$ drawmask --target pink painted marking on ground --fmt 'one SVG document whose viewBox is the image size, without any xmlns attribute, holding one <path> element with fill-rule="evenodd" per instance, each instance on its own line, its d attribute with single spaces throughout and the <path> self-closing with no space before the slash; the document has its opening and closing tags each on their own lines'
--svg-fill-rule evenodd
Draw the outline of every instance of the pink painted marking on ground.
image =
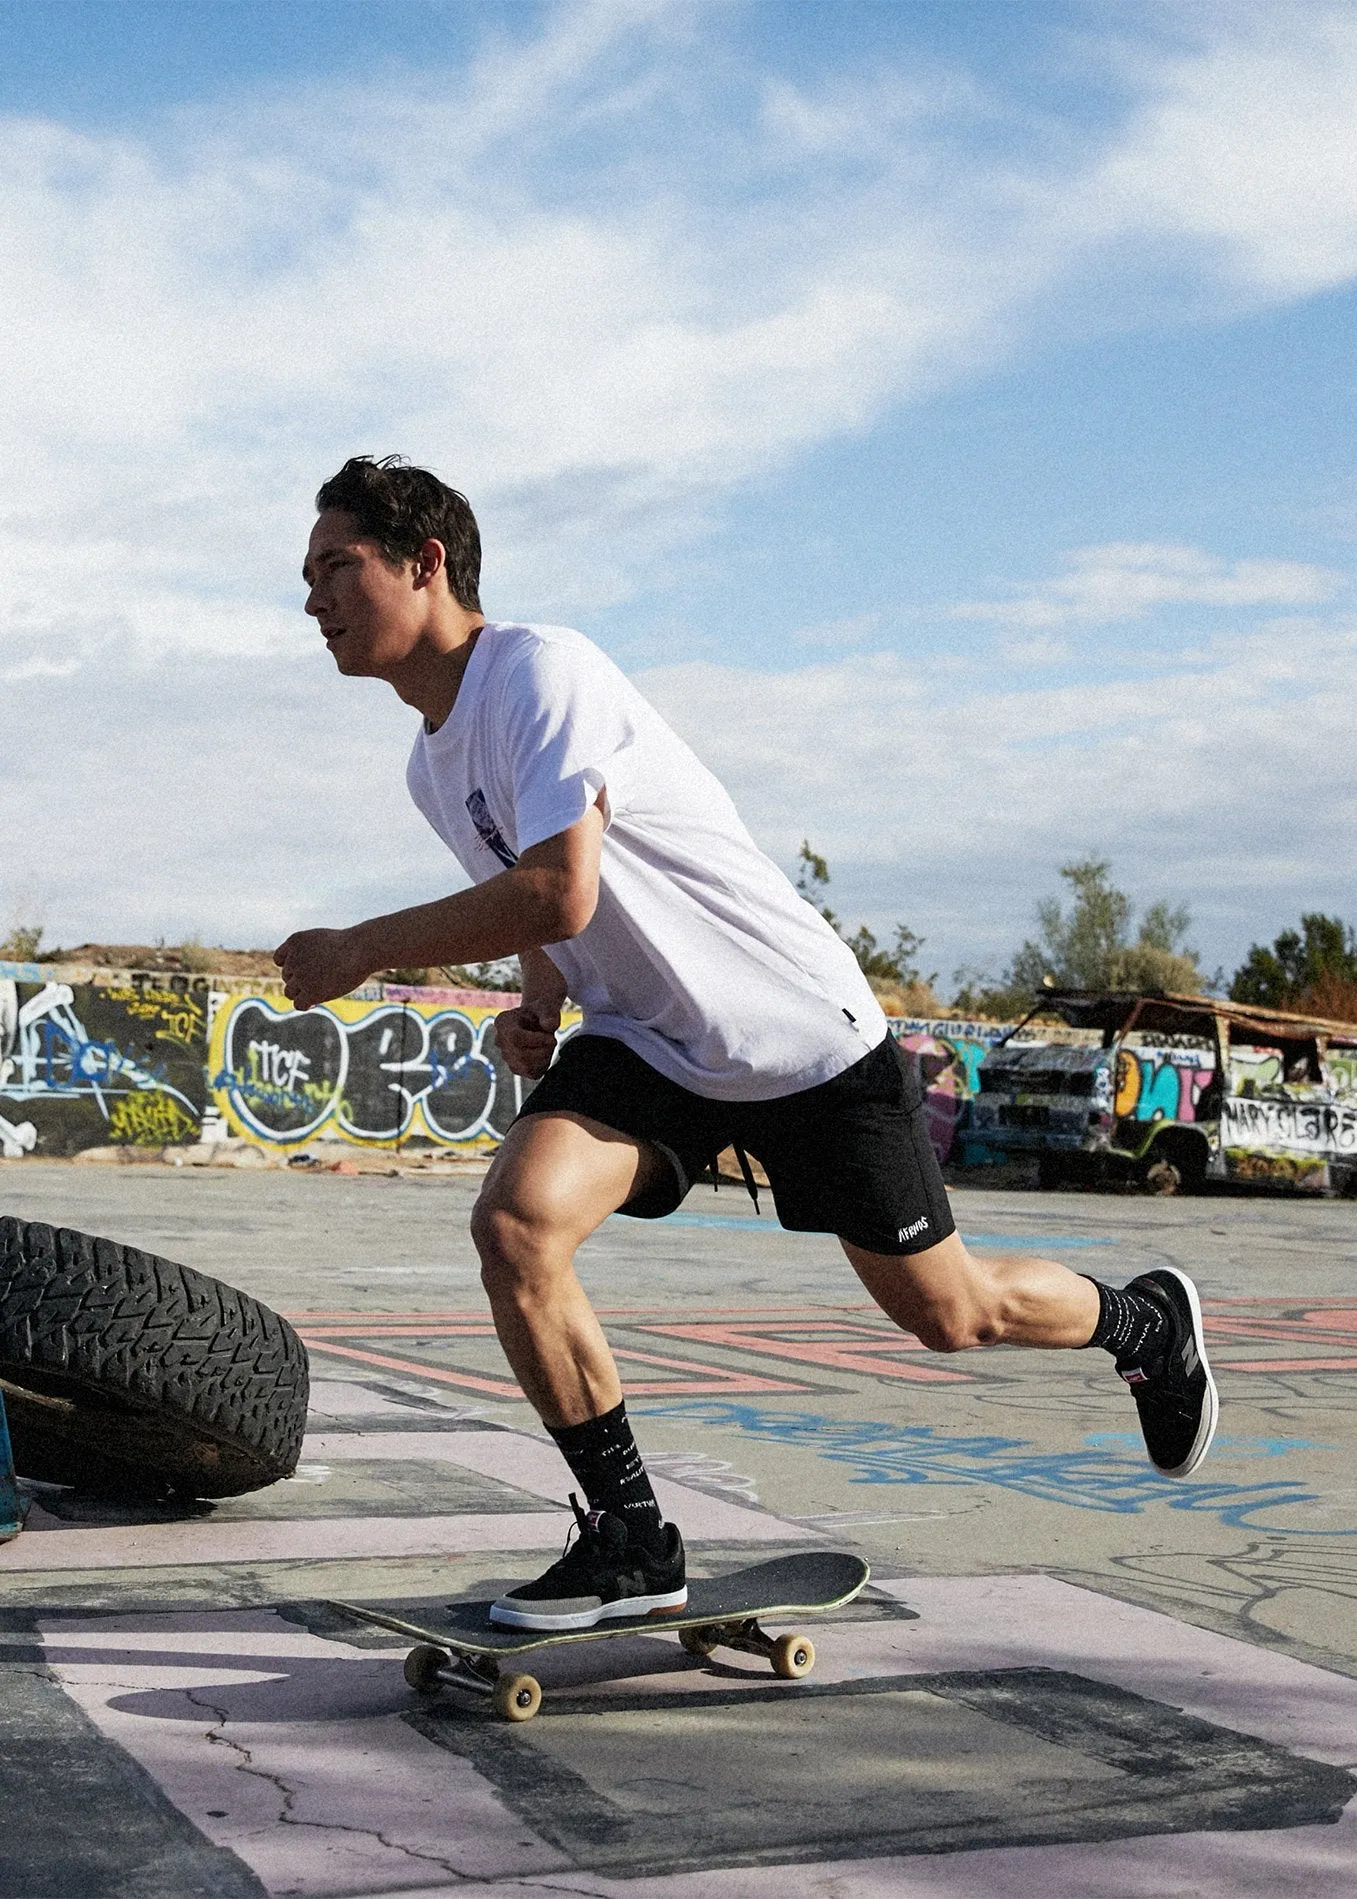
<svg viewBox="0 0 1357 1899">
<path fill-rule="evenodd" d="M 913 1382 L 972 1382 L 971 1375 L 934 1366 L 899 1363 L 890 1354 L 921 1352 L 927 1349 L 913 1337 L 902 1336 L 898 1340 L 869 1333 L 867 1327 L 855 1328 L 843 1323 L 840 1328 L 863 1342 L 855 1346 L 824 1340 L 771 1337 L 771 1328 L 748 1323 L 702 1322 L 691 1324 L 651 1324 L 641 1328 L 650 1333 L 712 1343 L 759 1356 L 771 1356 L 834 1370 L 861 1372 Z M 814 1321 L 816 1330 L 829 1329 L 832 1322 Z M 777 1328 L 790 1331 L 790 1323 Z"/>
<path fill-rule="evenodd" d="M 631 1396 L 805 1392 L 806 1385 L 653 1354 L 614 1344 L 614 1356 L 623 1363 L 638 1363 L 701 1376 L 645 1380 L 626 1379 L 625 1389 Z M 331 1333 L 303 1331 L 299 1333 L 309 1350 L 506 1399 L 521 1399 L 521 1390 L 513 1381 L 432 1365 L 422 1360 L 394 1356 L 339 1343 Z M 434 1328 L 371 1328 L 355 1328 L 343 1336 L 404 1336 L 433 1338 L 449 1335 Z M 470 1336 L 471 1327 L 457 1335 Z M 482 1336 L 493 1328 L 482 1328 Z M 938 1378 L 953 1374 L 935 1373 Z"/>
<path fill-rule="evenodd" d="M 435 1879 L 445 1892 L 465 1880 L 546 1872 L 564 1865 L 560 1853 L 535 1839 L 468 1763 L 422 1739 L 400 1718 L 413 1701 L 400 1673 L 400 1648 L 374 1653 L 304 1633 L 267 1611 L 110 1619 L 46 1631 L 57 1677 L 98 1728 L 140 1762 L 171 1800 L 208 1838 L 240 1855 L 271 1893 L 305 1899 L 337 1899 L 358 1893 L 405 1894 Z"/>
<path fill-rule="evenodd" d="M 522 1399 L 522 1393 L 517 1384 L 507 1379 L 497 1379 L 470 1373 L 451 1371 L 416 1360 L 358 1349 L 330 1339 L 310 1339 L 304 1332 L 302 1336 L 310 1351 L 400 1373 L 410 1378 L 419 1378 L 504 1399 Z"/>
<path fill-rule="evenodd" d="M 1351 1353 L 1344 1357 L 1327 1358 L 1319 1357 L 1307 1357 L 1284 1359 L 1224 1360 L 1212 1359 L 1216 1369 L 1245 1373 L 1333 1371 L 1357 1371 L 1357 1353 Z"/>
</svg>

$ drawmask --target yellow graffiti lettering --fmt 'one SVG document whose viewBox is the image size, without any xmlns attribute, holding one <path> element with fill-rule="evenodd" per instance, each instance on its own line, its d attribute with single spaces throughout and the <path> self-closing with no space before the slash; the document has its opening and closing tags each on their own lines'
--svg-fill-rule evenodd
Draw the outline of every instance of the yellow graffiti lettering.
<svg viewBox="0 0 1357 1899">
<path fill-rule="evenodd" d="M 109 1118 L 109 1132 L 114 1143 L 154 1147 L 178 1144 L 196 1135 L 198 1126 L 192 1116 L 172 1097 L 156 1090 L 146 1090 L 123 1096 L 113 1105 Z"/>
<path fill-rule="evenodd" d="M 1116 1087 L 1114 1110 L 1118 1117 L 1132 1115 L 1140 1095 L 1142 1078 L 1141 1065 L 1134 1055 L 1121 1049 L 1117 1054 Z"/>
<path fill-rule="evenodd" d="M 135 1020 L 156 1022 L 159 1038 L 187 1047 L 193 1046 L 202 1036 L 205 1020 L 202 1005 L 174 991 L 109 987 L 98 992 L 102 1000 L 121 1005 Z"/>
</svg>

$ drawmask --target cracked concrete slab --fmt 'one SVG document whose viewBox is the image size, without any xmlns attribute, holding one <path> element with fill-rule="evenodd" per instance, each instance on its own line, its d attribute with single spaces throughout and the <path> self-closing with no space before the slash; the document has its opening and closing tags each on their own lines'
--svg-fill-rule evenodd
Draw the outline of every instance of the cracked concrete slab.
<svg viewBox="0 0 1357 1899">
<path fill-rule="evenodd" d="M 241 1615 L 110 1618 L 82 1626 L 57 1626 L 45 1631 L 50 1664 L 69 1695 L 104 1735 L 137 1761 L 207 1839 L 230 1850 L 251 1868 L 268 1892 L 323 1899 L 368 1887 L 391 1894 L 428 1881 L 432 1873 L 485 1879 L 560 1866 L 563 1856 L 534 1839 L 480 1776 L 424 1743 L 402 1720 L 410 1699 L 397 1662 L 298 1632 L 268 1612 Z"/>
<path fill-rule="evenodd" d="M 1042 1577 L 893 1582 L 883 1591 L 916 1611 L 907 1621 L 885 1612 L 825 1623 L 815 1687 L 774 1684 L 755 1663 L 696 1665 L 661 1634 L 541 1652 L 545 1711 L 529 1729 L 506 1728 L 451 1698 L 422 1708 L 402 1682 L 399 1646 L 362 1648 L 296 1627 L 270 1611 L 52 1622 L 43 1631 L 52 1670 L 93 1724 L 140 1763 L 192 1824 L 251 1868 L 268 1891 L 319 1899 L 408 1891 L 431 1870 L 500 1886 L 545 1873 L 605 1879 L 576 1889 L 612 1893 L 606 1863 L 621 1856 L 626 1892 L 773 1892 L 746 1859 L 796 1860 L 798 1890 L 818 1891 L 815 1863 L 833 1858 L 839 1896 L 878 1891 L 878 1870 L 844 1856 L 844 1816 L 900 1874 L 892 1890 L 968 1894 L 969 1867 L 1005 1850 L 1083 1866 L 1133 1829 L 1159 1858 L 1155 1802 L 1180 1836 L 1171 1846 L 1204 1899 L 1293 1889 L 1238 1878 L 1239 1847 L 1218 1838 L 1243 1828 L 1266 1881 L 1279 1873 L 1272 1835 L 1285 1830 L 1288 1867 L 1318 1899 L 1349 1892 L 1350 1859 L 1338 1883 L 1330 1864 L 1352 1848 L 1352 1822 L 1332 1823 L 1347 1794 L 1357 1683 Z M 1060 1711 L 1102 1694 L 1121 1695 L 1133 1712 L 1098 1716 L 1116 1741 L 1117 1721 L 1132 1724 L 1111 1754 Z M 683 1858 L 698 1814 L 718 1885 L 690 1885 L 695 1873 L 648 1880 L 647 1859 Z M 1135 1748 L 1148 1713 L 1157 1723 L 1158 1777 L 1136 1766 L 1127 1804 L 1125 1747 Z M 966 1832 L 992 1837 L 1044 1833 L 1047 1845 L 967 1849 Z M 1092 1846 L 1049 1844 L 1072 1829 L 1093 1833 Z M 924 1872 L 919 1860 L 942 1852 L 949 1870 Z M 1231 1886 L 1215 1885 L 1213 1865 L 1230 1865 Z M 938 1831 L 937 1811 L 950 1805 L 954 1826 Z M 1308 1824 L 1282 1828 L 1293 1811 Z"/>
<path fill-rule="evenodd" d="M 97 1797 L 71 1802 L 37 1750 L 0 1804 L 0 1841 L 22 1838 L 26 1799 L 58 1817 L 80 1864 L 53 1892 L 171 1899 L 199 1891 L 310 1896 L 590 1893 L 601 1899 L 977 1899 L 1349 1898 L 1357 1879 L 1353 1810 L 1327 1818 L 1357 1758 L 1357 1513 L 1350 1469 L 1357 1438 L 1357 1236 L 1347 1207 L 1237 1198 L 1171 1202 L 972 1191 L 953 1196 L 963 1227 L 1005 1246 L 1059 1239 L 1064 1257 L 1115 1281 L 1153 1264 L 1181 1264 L 1202 1284 L 1224 1401 L 1223 1432 L 1199 1482 L 1168 1486 L 1146 1469 L 1125 1394 L 1099 1355 L 996 1352 L 947 1361 L 953 1380 L 921 1384 L 827 1242 L 718 1210 L 698 1226 L 611 1222 L 584 1251 L 582 1272 L 608 1323 L 649 1370 L 632 1410 L 666 1499 L 708 1569 L 827 1539 L 871 1559 L 880 1594 L 815 1634 L 822 1658 L 803 1698 L 746 1656 L 695 1667 L 660 1635 L 542 1654 L 545 1711 L 527 1731 L 472 1725 L 483 1711 L 418 1705 L 400 1678 L 400 1647 L 339 1635 L 314 1598 L 492 1593 L 560 1543 L 567 1476 L 520 1401 L 455 1393 L 450 1376 L 483 1375 L 493 1343 L 444 1321 L 478 1299 L 464 1184 L 184 1176 L 27 1163 L 5 1178 L 13 1209 L 170 1252 L 283 1305 L 372 1316 L 387 1364 L 320 1378 L 300 1482 L 172 1521 L 49 1498 L 1 1555 L 0 1670 L 19 1726 L 56 1706 L 77 1725 Z M 1124 1768 L 1080 1744 L 1063 1776 L 1048 1725 L 1075 1703 L 1155 1733 L 1183 1766 L 1160 1795 L 1176 1830 L 1035 1844 L 983 1835 L 931 1852 L 918 1828 L 890 1851 L 891 1802 L 922 1814 L 933 1779 L 994 1788 L 994 1811 L 1060 1806 L 1088 1836 Z M 802 1861 L 783 1864 L 776 1750 L 797 1759 L 812 1715 L 839 1743 L 844 1803 L 860 1797 L 874 1853 L 806 1822 Z M 708 1867 L 677 1871 L 672 1839 L 692 1831 L 683 1803 L 706 1773 L 766 1797 L 719 1819 Z M 593 1864 L 569 1813 L 525 1802 L 512 1763 L 536 1765 L 613 1831 L 615 1865 Z M 1048 1728 L 1024 1728 L 1003 1685 L 1021 1679 Z M 688 1367 L 659 1392 L 676 1329 Z M 41 1602 L 46 1650 L 27 1632 Z M 1280 1824 L 1296 1798 L 1307 1824 Z"/>
</svg>

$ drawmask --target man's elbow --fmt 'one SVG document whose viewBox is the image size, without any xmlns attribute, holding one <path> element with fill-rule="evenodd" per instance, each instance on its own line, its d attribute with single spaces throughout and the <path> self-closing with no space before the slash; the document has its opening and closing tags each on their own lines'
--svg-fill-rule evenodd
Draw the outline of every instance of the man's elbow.
<svg viewBox="0 0 1357 1899">
<path fill-rule="evenodd" d="M 579 935 L 591 921 L 597 906 L 598 892 L 596 884 L 577 884 L 573 882 L 564 886 L 557 894 L 555 924 L 557 933 L 549 940 L 564 941 Z"/>
<path fill-rule="evenodd" d="M 587 927 L 598 908 L 598 891 L 574 891 L 563 892 L 556 908 L 556 920 L 561 929 L 551 941 L 563 944 Z"/>
</svg>

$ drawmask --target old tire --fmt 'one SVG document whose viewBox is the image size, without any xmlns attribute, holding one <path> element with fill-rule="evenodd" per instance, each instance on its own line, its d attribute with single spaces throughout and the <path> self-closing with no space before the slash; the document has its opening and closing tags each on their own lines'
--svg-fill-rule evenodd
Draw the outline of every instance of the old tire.
<svg viewBox="0 0 1357 1899">
<path fill-rule="evenodd" d="M 305 1427 L 308 1386 L 306 1350 L 288 1323 L 257 1300 L 191 1268 L 85 1233 L 0 1217 L 0 1377 L 18 1471 L 23 1476 L 105 1494 L 222 1497 L 257 1489 L 292 1474 Z"/>
<path fill-rule="evenodd" d="M 1174 1159 L 1165 1154 L 1156 1154 L 1145 1166 L 1142 1176 L 1143 1185 L 1146 1192 L 1156 1196 L 1173 1196 L 1181 1191 L 1183 1179 L 1182 1174 Z"/>
</svg>

